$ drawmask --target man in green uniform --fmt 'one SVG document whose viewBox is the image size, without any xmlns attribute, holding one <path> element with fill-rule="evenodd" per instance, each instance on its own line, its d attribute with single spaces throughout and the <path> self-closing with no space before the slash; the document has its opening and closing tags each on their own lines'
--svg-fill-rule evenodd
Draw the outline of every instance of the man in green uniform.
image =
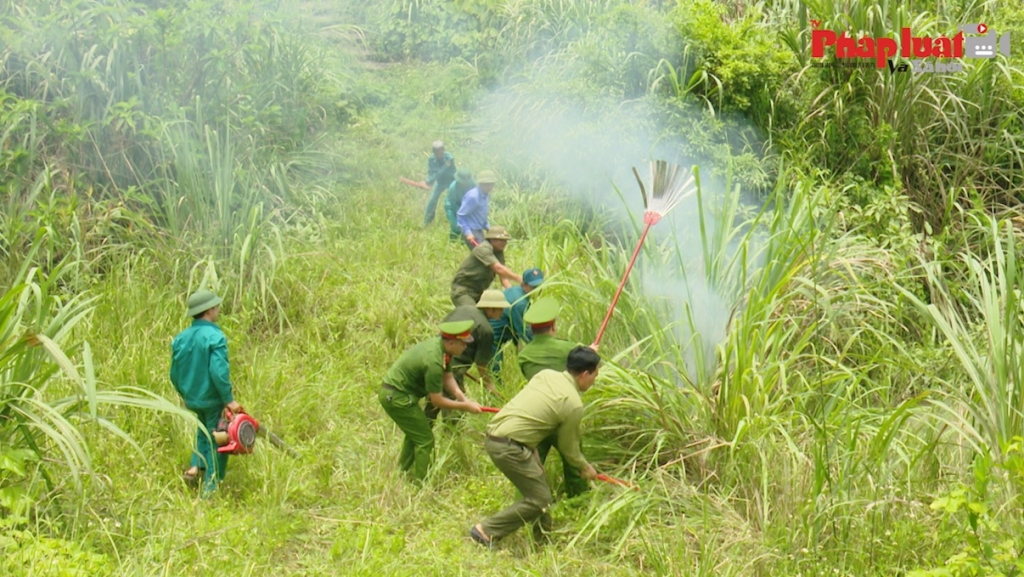
<svg viewBox="0 0 1024 577">
<path fill-rule="evenodd" d="M 445 151 L 445 147 L 443 141 L 435 141 L 432 146 L 433 153 L 428 159 L 428 172 L 425 183 L 433 187 L 426 209 L 423 223 L 424 227 L 431 224 L 435 218 L 436 208 L 442 192 L 447 190 L 456 175 L 456 168 L 454 158 L 451 154 Z"/>
<path fill-rule="evenodd" d="M 523 495 L 513 505 L 473 526 L 469 533 L 473 540 L 486 546 L 512 533 L 525 524 L 540 520 L 552 502 L 552 494 L 535 446 L 550 435 L 556 435 L 560 452 L 579 470 L 583 479 L 592 480 L 598 475 L 580 452 L 580 424 L 583 414 L 583 405 L 580 395 L 592 386 L 598 374 L 600 356 L 590 348 L 579 346 L 570 351 L 564 372 L 543 369 L 510 401 L 496 414 L 487 427 L 485 447 L 495 465 Z"/>
<path fill-rule="evenodd" d="M 466 193 L 477 186 L 470 171 L 465 168 L 461 168 L 456 171 L 455 180 L 449 185 L 444 204 L 445 212 L 450 225 L 450 233 L 449 240 L 454 242 L 461 240 L 461 230 L 457 221 L 457 213 L 461 205 L 462 200 Z"/>
<path fill-rule="evenodd" d="M 442 409 L 455 409 L 475 413 L 481 413 L 480 405 L 466 397 L 456 384 L 450 369 L 451 359 L 462 353 L 473 339 L 470 333 L 472 321 L 441 323 L 441 334 L 417 344 L 405 351 L 386 373 L 378 395 L 379 401 L 387 414 L 405 434 L 399 459 L 400 468 L 404 471 L 411 471 L 414 478 L 421 481 L 425 478 L 431 462 L 434 443 L 433 432 L 424 410 L 420 408 L 419 399 L 427 397 L 428 407 L 433 406 Z M 447 391 L 454 399 L 446 398 L 441 391 Z"/>
<path fill-rule="evenodd" d="M 504 250 L 511 237 L 504 227 L 494 226 L 487 230 L 484 241 L 472 249 L 471 253 L 464 259 L 456 273 L 451 286 L 450 297 L 455 306 L 475 305 L 484 291 L 490 287 L 495 276 L 499 276 L 503 288 L 511 286 L 511 281 L 522 284 L 522 277 L 505 266 Z"/>
<path fill-rule="evenodd" d="M 475 306 L 458 306 L 444 318 L 445 322 L 460 321 L 472 321 L 471 333 L 474 341 L 467 346 L 463 352 L 452 359 L 452 372 L 459 387 L 464 391 L 464 378 L 469 368 L 475 363 L 484 388 L 489 392 L 496 393 L 496 389 L 489 371 L 489 366 L 493 352 L 492 342 L 494 337 L 490 320 L 502 317 L 502 313 L 510 306 L 501 291 L 494 289 L 485 290 Z"/>
<path fill-rule="evenodd" d="M 210 290 L 202 289 L 189 296 L 187 314 L 193 318 L 192 325 L 173 338 L 170 380 L 184 401 L 185 406 L 196 414 L 200 424 L 197 430 L 196 443 L 197 447 L 192 457 L 190 467 L 182 477 L 191 485 L 197 484 L 201 477 L 204 495 L 213 491 L 225 475 L 229 455 L 217 452 L 211 436 L 226 408 L 235 413 L 244 413 L 244 408 L 234 400 L 230 378 L 226 337 L 216 322 L 219 316 L 219 305 L 223 300 Z"/>
<path fill-rule="evenodd" d="M 531 379 L 541 370 L 545 369 L 558 370 L 564 370 L 568 354 L 578 343 L 557 338 L 555 322 L 561 306 L 555 298 L 545 297 L 535 302 L 524 314 L 524 322 L 528 324 L 533 335 L 533 339 L 519 352 L 518 358 L 521 371 L 527 380 Z"/>
<path fill-rule="evenodd" d="M 574 342 L 557 338 L 555 322 L 561 306 L 554 298 L 546 297 L 539 300 L 530 307 L 524 316 L 524 320 L 530 325 L 534 338 L 519 352 L 519 363 L 524 376 L 529 380 L 545 369 L 559 371 L 565 370 L 569 353 L 579 345 Z M 589 484 L 581 478 L 577 470 L 561 451 L 563 467 L 564 486 L 567 497 L 575 497 L 589 490 Z M 544 463 L 551 447 L 557 445 L 557 438 L 552 435 L 538 443 L 537 448 L 541 462 Z"/>
</svg>

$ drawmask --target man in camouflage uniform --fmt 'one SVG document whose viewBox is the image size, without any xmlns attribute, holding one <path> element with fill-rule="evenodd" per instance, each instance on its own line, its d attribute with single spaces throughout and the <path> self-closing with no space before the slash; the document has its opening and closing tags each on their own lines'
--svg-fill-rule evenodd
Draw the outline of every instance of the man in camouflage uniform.
<svg viewBox="0 0 1024 577">
<path fill-rule="evenodd" d="M 459 266 L 451 285 L 450 298 L 455 306 L 475 305 L 484 291 L 488 289 L 497 275 L 503 287 L 508 288 L 512 282 L 521 283 L 523 278 L 505 266 L 504 248 L 511 237 L 504 227 L 494 226 L 486 231 L 485 240 L 475 247 Z"/>
</svg>

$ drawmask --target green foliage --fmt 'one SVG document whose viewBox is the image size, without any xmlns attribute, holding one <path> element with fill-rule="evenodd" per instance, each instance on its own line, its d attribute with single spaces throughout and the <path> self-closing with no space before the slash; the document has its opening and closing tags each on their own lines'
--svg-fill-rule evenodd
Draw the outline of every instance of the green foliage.
<svg viewBox="0 0 1024 577">
<path fill-rule="evenodd" d="M 687 46 L 686 77 L 697 76 L 702 78 L 699 95 L 723 112 L 741 111 L 749 114 L 763 126 L 775 95 L 789 75 L 794 71 L 796 63 L 792 55 L 780 47 L 774 35 L 760 23 L 761 15 L 756 10 L 747 12 L 740 20 L 726 23 L 724 6 L 709 0 L 702 1 L 681 3 L 672 16 Z"/>
<path fill-rule="evenodd" d="M 1024 73 L 1012 60 L 962 60 L 964 72 L 948 74 L 893 73 L 888 70 L 843 67 L 830 57 L 823 62 L 810 62 L 792 79 L 793 93 L 801 96 L 803 116 L 792 123 L 776 123 L 776 127 L 796 127 L 780 144 L 786 149 L 806 151 L 813 166 L 825 166 L 838 175 L 846 171 L 881 184 L 898 184 L 921 210 L 915 217 L 915 227 L 921 230 L 925 221 L 936 231 L 946 224 L 948 203 L 977 192 L 984 203 L 1016 204 L 1021 188 L 1019 151 L 1021 102 L 1013 93 Z M 995 30 L 993 2 L 976 2 L 934 13 L 920 11 L 904 3 L 863 3 L 851 6 L 844 2 L 805 2 L 810 17 L 821 21 L 822 29 L 864 31 L 876 37 L 890 36 L 906 25 L 918 36 L 952 35 L 962 22 L 987 22 Z M 807 35 L 806 29 L 794 29 L 790 18 L 789 36 Z M 792 50 L 807 50 L 806 43 L 790 43 Z"/>
<path fill-rule="evenodd" d="M 114 252 L 137 250 L 127 236 L 144 234 L 172 268 L 211 256 L 232 277 L 237 302 L 256 302 L 265 312 L 266 324 L 280 329 L 287 322 L 272 285 L 281 242 L 276 226 L 299 213 L 307 191 L 293 188 L 299 173 L 310 183 L 337 163 L 319 147 L 326 125 L 346 122 L 353 107 L 345 96 L 345 70 L 340 66 L 329 69 L 323 63 L 339 64 L 327 42 L 299 32 L 292 23 L 256 2 L 168 2 L 154 7 L 125 2 L 78 1 L 72 3 L 26 2 L 20 9 L 3 12 L 0 37 L 6 47 L 0 82 L 0 114 L 4 125 L 0 162 L 11 174 L 1 185 L 6 200 L 0 222 L 6 241 L 0 248 L 10 256 L 26 250 L 36 236 L 30 218 L 53 233 L 44 237 L 48 245 L 39 251 L 42 265 L 49 266 L 69 254 L 98 271 L 106 269 Z M 171 250 L 162 231 L 167 231 L 179 243 Z"/>
<path fill-rule="evenodd" d="M 570 44 L 562 57 L 573 64 L 569 67 L 573 74 L 585 82 L 585 90 L 591 94 L 607 94 L 622 100 L 640 97 L 647 93 L 651 72 L 663 58 L 674 61 L 679 48 L 679 40 L 675 31 L 657 12 L 631 4 L 622 4 L 597 17 L 591 27 L 579 40 Z"/>
<path fill-rule="evenodd" d="M 947 558 L 942 567 L 926 570 L 916 570 L 908 573 L 908 577 L 956 577 L 1007 576 L 1020 574 L 1024 569 L 1024 541 L 1021 537 L 1019 517 L 1013 513 L 1019 509 L 1019 493 L 1013 493 L 1009 503 L 1000 502 L 1006 491 L 1000 491 L 996 475 L 1001 472 L 1018 481 L 1024 477 L 1020 455 L 1024 438 L 1016 437 L 1008 443 L 1005 453 L 1009 458 L 997 463 L 985 455 L 979 455 L 974 464 L 974 482 L 955 489 L 932 502 L 931 508 L 943 517 L 939 538 L 954 545 L 959 551 Z"/>
<path fill-rule="evenodd" d="M 1016 257 L 1019 251 L 1017 237 L 1010 222 L 1002 223 L 994 217 L 983 216 L 977 226 L 987 231 L 991 254 L 983 256 L 966 251 L 962 256 L 967 266 L 968 275 L 963 287 L 966 293 L 964 306 L 958 306 L 943 277 L 940 261 L 923 263 L 932 292 L 929 304 L 903 290 L 907 297 L 934 325 L 949 342 L 968 379 L 962 385 L 951 387 L 949 404 L 942 403 L 938 406 L 947 413 L 949 421 L 980 451 L 998 452 L 1014 437 L 1024 435 L 1024 416 L 1021 412 L 1022 393 L 1016 383 L 1024 382 L 1024 359 L 1021 353 L 1021 333 L 1024 323 L 1020 315 L 1024 305 L 1021 301 L 1021 266 Z"/>
<path fill-rule="evenodd" d="M 13 278 L 13 284 L 0 298 L 0 455 L 0 505 L 6 513 L 17 515 L 26 513 L 27 505 L 38 497 L 43 487 L 34 482 L 36 471 L 45 481 L 47 490 L 82 489 L 81 472 L 91 472 L 91 456 L 86 437 L 91 425 L 103 429 L 131 445 L 135 444 L 123 430 L 99 411 L 99 407 L 131 407 L 168 412 L 183 417 L 185 413 L 159 396 L 131 387 L 103 390 L 98 384 L 89 343 L 68 342 L 79 324 L 85 322 L 92 311 L 94 299 L 85 295 L 65 296 L 61 288 L 75 272 L 74 262 L 59 264 L 48 276 L 30 264 L 38 245 L 31 247 L 22 268 Z M 70 359 L 80 348 L 82 357 L 81 369 Z M 53 476 L 57 467 L 61 468 L 61 476 Z"/>
<path fill-rule="evenodd" d="M 280 8 L 315 16 L 320 30 L 293 29 L 253 3 L 105 3 L 30 3 L 31 17 L 5 8 L 2 122 L 0 226 L 7 292 L 0 302 L 0 487 L 2 572 L 38 574 L 220 574 L 228 564 L 241 574 L 356 574 L 851 575 L 1012 573 L 1021 553 L 1019 507 L 1023 478 L 1019 405 L 1019 219 L 989 220 L 954 203 L 959 192 L 935 201 L 908 185 L 909 166 L 955 151 L 961 138 L 999 145 L 936 177 L 946 184 L 991 161 L 1007 187 L 1019 89 L 1001 89 L 998 62 L 963 78 L 991 90 L 1003 136 L 930 115 L 949 95 L 933 85 L 833 69 L 792 74 L 807 24 L 794 32 L 800 2 L 679 4 L 666 15 L 660 2 L 425 0 L 362 5 L 367 44 L 394 61 L 424 55 L 439 62 L 379 65 L 348 79 L 343 55 L 360 52 L 335 6 L 287 3 Z M 602 484 L 586 495 L 555 503 L 552 544 L 541 547 L 524 530 L 487 552 L 464 536 L 470 524 L 515 499 L 515 490 L 479 451 L 487 416 L 437 426 L 437 466 L 422 488 L 406 484 L 394 465 L 399 437 L 376 403 L 374 388 L 398 351 L 425 336 L 450 307 L 445 288 L 465 248 L 448 243 L 441 227 L 417 229 L 424 198 L 394 180 L 423 171 L 424 144 L 443 137 L 464 167 L 495 167 L 503 177 L 492 204 L 493 219 L 513 229 L 509 267 L 541 266 L 549 278 L 539 291 L 566 302 L 559 335 L 587 343 L 604 314 L 636 237 L 632 223 L 584 203 L 542 169 L 495 145 L 536 128 L 567 136 L 568 150 L 537 149 L 584 166 L 621 163 L 621 156 L 588 160 L 586 144 L 663 141 L 701 163 L 701 195 L 658 223 L 601 344 L 606 363 L 597 387 L 587 394 L 585 454 L 600 470 L 638 483 L 640 492 Z M 166 375 L 168 338 L 189 323 L 181 314 L 184 296 L 198 286 L 214 286 L 226 296 L 221 323 L 229 339 L 236 396 L 259 420 L 302 452 L 296 461 L 260 443 L 254 454 L 234 459 L 220 492 L 200 503 L 177 479 L 194 437 L 194 422 L 158 397 L 174 395 Z M 899 4 L 844 6 L 842 25 L 881 32 L 902 14 Z M 481 127 L 469 112 L 481 95 L 503 108 L 508 124 Z M 522 385 L 511 346 L 497 386 L 507 398 Z M 914 229 L 938 210 L 951 229 Z M 955 104 L 980 123 L 979 101 L 963 99 Z M 948 20 L 990 5 L 942 8 Z M 928 146 L 920 159 L 907 146 L 917 137 Z M 65 491 L 77 477 L 90 479 L 81 492 Z M 469 395 L 499 405 L 470 382 Z M 559 462 L 553 454 L 548 472 L 557 485 Z M 316 32 L 337 39 L 328 53 Z M 607 182 L 579 186 L 590 196 Z M 48 61 L 32 50 L 54 47 Z M 975 483 L 958 483 L 973 466 Z"/>
<path fill-rule="evenodd" d="M 486 19 L 489 12 L 487 2 L 466 2 L 456 3 L 449 0 L 394 0 L 382 4 L 372 16 L 376 31 L 373 44 L 377 54 L 385 59 L 394 60 L 416 58 L 424 61 L 439 60 L 461 57 L 470 60 L 483 54 L 496 35 L 495 29 L 481 27 L 478 18 Z"/>
<path fill-rule="evenodd" d="M 59 577 L 83 577 L 115 575 L 115 565 L 108 556 L 84 549 L 77 543 L 63 539 L 38 535 L 20 526 L 18 517 L 0 518 L 0 571 L 12 577 L 32 576 Z"/>
</svg>

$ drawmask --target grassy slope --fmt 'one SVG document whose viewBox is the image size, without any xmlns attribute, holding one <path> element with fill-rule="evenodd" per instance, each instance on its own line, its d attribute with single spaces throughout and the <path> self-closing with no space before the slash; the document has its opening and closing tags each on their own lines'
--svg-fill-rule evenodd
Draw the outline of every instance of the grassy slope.
<svg viewBox="0 0 1024 577">
<path fill-rule="evenodd" d="M 144 446 L 145 459 L 110 437 L 96 434 L 96 469 L 106 475 L 106 487 L 91 491 L 70 524 L 55 531 L 109 557 L 111 574 L 166 575 L 452 575 L 632 575 L 814 575 L 839 558 L 857 574 L 889 574 L 934 556 L 924 539 L 934 527 L 903 511 L 875 526 L 857 506 L 846 534 L 834 536 L 849 549 L 820 553 L 808 537 L 823 530 L 808 525 L 808 472 L 795 470 L 796 461 L 763 462 L 737 455 L 734 470 L 778 484 L 773 503 L 758 503 L 756 490 L 716 496 L 712 482 L 699 489 L 679 481 L 681 467 L 645 478 L 640 494 L 602 485 L 575 502 L 555 504 L 557 531 L 553 544 L 537 549 L 523 531 L 494 552 L 484 551 L 466 538 L 469 525 L 513 500 L 515 491 L 488 460 L 480 445 L 487 416 L 467 416 L 460 426 L 438 430 L 437 472 L 421 490 L 413 487 L 395 471 L 400 435 L 376 403 L 376 387 L 384 371 L 404 348 L 431 332 L 431 326 L 449 310 L 448 284 L 465 249 L 447 242 L 443 213 L 429 231 L 419 229 L 426 193 L 397 183 L 397 176 L 422 177 L 429 142 L 443 137 L 461 164 L 476 170 L 501 165 L 488 144 L 468 132 L 462 108 L 468 90 L 457 82 L 464 69 L 455 64 L 448 67 L 376 67 L 355 78 L 370 108 L 338 141 L 336 150 L 345 168 L 325 177 L 332 184 L 315 211 L 286 232 L 287 242 L 275 288 L 294 325 L 279 334 L 228 302 L 221 320 L 229 339 L 238 400 L 305 455 L 299 462 L 263 444 L 253 456 L 233 458 L 223 489 L 210 501 L 198 501 L 179 481 L 195 434 L 186 424 L 169 418 L 123 412 L 116 419 Z M 180 316 L 191 279 L 167 277 L 158 260 L 144 255 L 94 288 L 102 303 L 83 336 L 91 342 L 103 381 L 135 385 L 175 398 L 166 374 L 170 339 L 188 323 Z M 497 189 L 493 221 L 530 231 L 532 238 L 512 243 L 508 262 L 517 271 L 533 265 L 596 289 L 592 292 L 565 286 L 554 289 L 576 297 L 566 337 L 587 342 L 618 279 L 595 275 L 597 263 L 576 260 L 571 234 L 543 227 L 563 215 L 575 219 L 577 207 L 527 191 Z M 512 369 L 501 386 L 510 394 L 522 383 Z M 604 349 L 626 341 L 612 329 Z M 587 519 L 606 522 L 595 536 Z M 469 393 L 493 403 L 473 385 Z M 763 522 L 755 511 L 772 511 Z"/>
<path fill-rule="evenodd" d="M 238 398 L 254 414 L 297 446 L 305 457 L 297 463 L 265 445 L 252 456 L 233 458 L 224 487 L 210 502 L 194 499 L 177 480 L 190 446 L 192 431 L 183 423 L 148 416 L 128 426 L 149 455 L 141 461 L 118 442 L 104 440 L 96 468 L 109 474 L 111 487 L 87 500 L 91 522 L 76 529 L 77 535 L 117 560 L 118 573 L 212 575 L 231 567 L 234 574 L 375 574 L 382 575 L 513 574 L 633 574 L 643 570 L 644 561 L 604 562 L 605 552 L 589 546 L 565 550 L 586 509 L 622 492 L 607 486 L 571 505 L 560 504 L 555 516 L 565 519 L 555 545 L 534 551 L 524 535 L 509 540 L 502 553 L 490 553 L 471 543 L 465 535 L 470 523 L 514 499 L 513 489 L 491 464 L 480 447 L 487 416 L 469 416 L 460 427 L 438 431 L 438 473 L 420 490 L 405 481 L 396 470 L 399 434 L 377 405 L 376 386 L 388 365 L 403 348 L 430 333 L 430 326 L 449 309 L 448 283 L 465 249 L 446 242 L 442 213 L 429 231 L 418 229 L 425 193 L 397 184 L 397 175 L 418 176 L 425 161 L 422 151 L 438 134 L 448 139 L 457 158 L 478 170 L 487 152 L 463 147 L 454 128 L 463 118 L 431 103 L 428 89 L 437 79 L 431 70 L 391 69 L 374 73 L 388 105 L 362 119 L 340 146 L 356 177 L 335 182 L 336 205 L 326 207 L 318 226 L 290 241 L 279 294 L 292 315 L 293 327 L 281 334 L 263 335 L 228 305 L 221 321 L 228 335 Z M 132 383 L 173 396 L 166 374 L 168 340 L 187 323 L 179 316 L 186 279 L 164 279 L 142 258 L 133 270 L 114 275 L 88 335 L 107 382 Z M 513 243 L 508 264 L 517 270 L 530 265 L 531 241 Z M 670 554 L 669 568 L 688 556 Z M 503 385 L 509 393 L 522 383 L 510 380 Z M 492 220 L 503 221 L 500 208 Z"/>
</svg>

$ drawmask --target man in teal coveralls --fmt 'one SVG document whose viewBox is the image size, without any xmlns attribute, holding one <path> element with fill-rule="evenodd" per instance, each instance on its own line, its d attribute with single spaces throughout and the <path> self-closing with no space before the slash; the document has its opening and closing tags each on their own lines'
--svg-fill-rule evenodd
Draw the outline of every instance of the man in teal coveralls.
<svg viewBox="0 0 1024 577">
<path fill-rule="evenodd" d="M 242 406 L 234 400 L 230 378 L 226 337 L 216 322 L 219 316 L 219 305 L 223 299 L 207 289 L 200 289 L 188 298 L 188 315 L 193 317 L 192 325 L 177 335 L 172 342 L 172 357 L 170 371 L 171 382 L 184 401 L 186 407 L 195 413 L 200 423 L 197 433 L 197 447 L 191 459 L 191 465 L 184 475 L 186 482 L 195 485 L 202 477 L 204 494 L 212 491 L 225 475 L 229 455 L 217 453 L 210 434 L 216 428 L 225 408 L 235 413 L 244 413 Z"/>
<path fill-rule="evenodd" d="M 449 186 L 456 177 L 456 168 L 453 155 L 445 151 L 444 142 L 435 140 L 432 147 L 434 152 L 428 159 L 428 172 L 425 183 L 433 186 L 431 195 L 426 208 L 423 225 L 426 226 L 432 223 L 434 219 L 438 202 L 443 191 L 447 191 Z"/>
<path fill-rule="evenodd" d="M 456 241 L 460 240 L 462 235 L 457 220 L 457 213 L 461 206 L 462 200 L 466 193 L 477 186 L 470 171 L 465 168 L 459 168 L 456 172 L 455 180 L 449 185 L 444 204 L 445 212 L 450 225 L 449 241 Z"/>
</svg>

